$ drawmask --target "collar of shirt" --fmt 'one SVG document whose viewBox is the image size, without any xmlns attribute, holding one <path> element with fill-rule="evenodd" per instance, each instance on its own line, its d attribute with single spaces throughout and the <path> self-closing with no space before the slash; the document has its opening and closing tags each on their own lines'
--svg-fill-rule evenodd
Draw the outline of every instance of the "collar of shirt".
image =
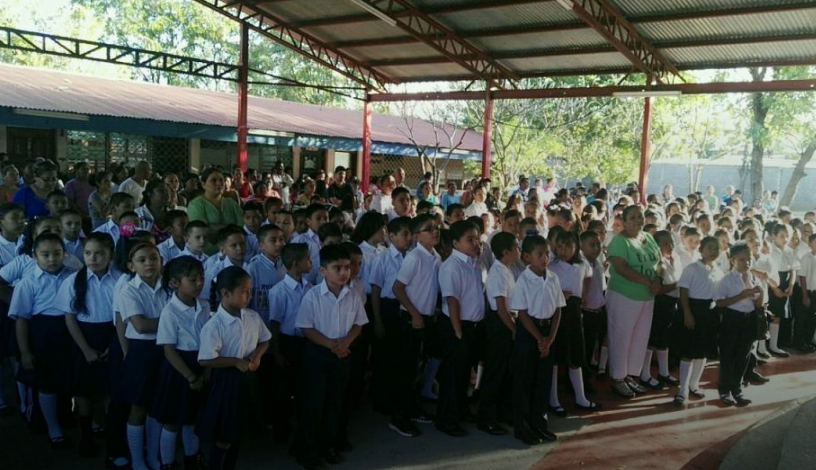
<svg viewBox="0 0 816 470">
<path fill-rule="evenodd" d="M 451 256 L 460 261 L 467 263 L 470 267 L 475 267 L 477 260 L 471 257 L 456 249 L 453 249 Z"/>
<path fill-rule="evenodd" d="M 113 266 L 109 266 L 105 273 L 101 276 L 97 276 L 91 269 L 87 269 L 87 280 L 89 280 L 93 277 L 96 277 L 100 282 L 109 277 L 114 280 L 114 281 L 118 279 L 120 273 Z"/>
<path fill-rule="evenodd" d="M 404 258 L 404 254 L 399 251 L 394 245 L 391 245 L 388 249 L 389 255 L 393 258 L 399 260 L 403 260 Z"/>
<path fill-rule="evenodd" d="M 549 277 L 548 274 L 548 270 L 545 270 L 544 274 L 543 275 L 539 275 L 533 271 L 531 267 L 528 266 L 526 269 L 528 271 L 535 277 L 542 280 L 542 281 L 546 281 Z"/>
<path fill-rule="evenodd" d="M 303 289 L 308 285 L 308 281 L 305 277 L 301 276 L 301 281 L 299 282 L 288 274 L 284 278 L 283 282 L 285 287 L 291 291 L 294 291 L 298 289 Z"/>
<path fill-rule="evenodd" d="M 137 274 L 135 274 L 132 279 L 128 282 L 133 286 L 138 289 L 143 285 L 155 292 L 158 292 L 161 288 L 161 277 L 157 278 L 156 282 L 155 287 L 151 288 L 147 283 L 143 281 L 141 277 Z"/>
<path fill-rule="evenodd" d="M 242 227 L 247 237 L 257 237 L 257 235 L 253 232 L 245 225 Z"/>
<path fill-rule="evenodd" d="M 273 260 L 263 253 L 260 253 L 252 259 L 257 259 L 259 263 L 263 263 L 266 265 L 270 266 L 273 270 L 277 270 L 280 262 L 280 256 L 277 261 Z"/>
<path fill-rule="evenodd" d="M 319 291 L 321 296 L 330 295 L 334 298 L 334 294 L 329 290 L 328 285 L 326 280 L 324 279 L 321 283 L 319 287 L 320 291 Z M 347 295 L 351 292 L 349 286 L 344 286 L 341 290 L 339 295 L 336 297 L 337 301 L 341 300 Z"/>
<path fill-rule="evenodd" d="M 244 313 L 244 309 L 241 310 L 239 317 L 234 316 L 225 310 L 222 305 L 219 304 L 219 307 L 215 315 L 222 321 L 227 324 L 233 323 L 234 322 L 243 320 Z"/>
<path fill-rule="evenodd" d="M 420 243 L 416 243 L 415 249 L 419 250 L 419 253 L 432 257 L 436 257 L 436 252 L 434 248 L 430 251 L 426 248 Z"/>
<path fill-rule="evenodd" d="M 46 272 L 39 267 L 39 265 L 35 265 L 35 268 L 33 273 L 35 278 L 39 279 L 44 276 L 58 277 L 66 268 L 64 266 L 56 273 L 50 273 Z"/>
<path fill-rule="evenodd" d="M 195 322 L 198 316 L 202 309 L 201 302 L 197 299 L 195 299 L 195 305 L 193 306 L 186 305 L 175 293 L 170 300 L 169 303 L 173 308 L 179 312 L 193 312 L 192 321 Z"/>
</svg>

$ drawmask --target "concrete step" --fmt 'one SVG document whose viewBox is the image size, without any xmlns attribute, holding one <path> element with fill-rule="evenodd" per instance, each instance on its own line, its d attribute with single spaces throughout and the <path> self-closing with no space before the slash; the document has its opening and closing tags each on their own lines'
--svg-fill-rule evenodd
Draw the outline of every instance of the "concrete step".
<svg viewBox="0 0 816 470">
<path fill-rule="evenodd" d="M 721 463 L 719 470 L 773 470 L 782 469 L 779 465 L 784 441 L 788 430 L 800 410 L 801 405 L 813 397 L 808 397 L 808 399 L 795 401 L 775 411 L 756 423 L 735 443 Z M 798 467 L 789 467 L 784 470 L 790 470 Z"/>
<path fill-rule="evenodd" d="M 804 469 L 816 469 L 816 434 L 813 429 L 816 422 L 816 399 L 812 399 L 801 405 L 798 412 L 792 421 L 785 435 L 782 446 L 777 470 Z"/>
</svg>

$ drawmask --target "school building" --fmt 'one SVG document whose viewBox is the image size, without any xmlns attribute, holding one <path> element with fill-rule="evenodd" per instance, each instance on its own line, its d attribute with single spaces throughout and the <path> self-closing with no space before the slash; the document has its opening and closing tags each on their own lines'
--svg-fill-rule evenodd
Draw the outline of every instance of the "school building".
<svg viewBox="0 0 816 470">
<path fill-rule="evenodd" d="M 56 158 L 63 166 L 78 161 L 89 161 L 94 168 L 102 169 L 114 162 L 133 164 L 139 160 L 149 160 L 158 172 L 184 172 L 212 164 L 230 168 L 236 160 L 237 94 L 122 80 L 115 80 L 49 70 L 1 64 L 0 69 L 0 152 L 7 153 L 11 162 L 21 167 L 37 157 Z M 267 172 L 278 162 L 293 168 L 293 175 L 312 174 L 321 168 L 330 174 L 337 165 L 347 166 L 358 177 L 362 172 L 362 112 L 251 96 L 248 101 L 249 149 L 248 167 Z M 404 117 L 375 114 L 372 119 L 371 175 L 379 175 L 399 167 L 406 169 L 406 184 L 415 185 L 425 171 L 412 140 L 424 146 L 448 143 L 443 133 L 439 139 L 432 123 L 417 119 L 408 126 Z M 482 133 L 468 131 L 439 179 L 460 181 L 466 177 L 463 162 L 467 160 L 481 161 Z"/>
</svg>

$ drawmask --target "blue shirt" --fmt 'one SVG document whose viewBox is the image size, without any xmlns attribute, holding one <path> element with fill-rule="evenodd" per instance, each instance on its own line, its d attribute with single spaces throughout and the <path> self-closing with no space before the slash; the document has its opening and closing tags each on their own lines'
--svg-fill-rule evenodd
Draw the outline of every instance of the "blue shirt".
<svg viewBox="0 0 816 470">
<path fill-rule="evenodd" d="M 269 321 L 269 313 L 268 296 L 269 290 L 282 280 L 286 274 L 286 270 L 281 259 L 274 261 L 269 258 L 265 254 L 261 253 L 252 258 L 249 263 L 247 270 L 253 280 L 252 285 L 252 298 L 250 307 L 258 313 L 265 322 Z"/>
<path fill-rule="evenodd" d="M 180 256 L 184 249 L 184 244 L 180 249 L 171 236 L 163 242 L 158 245 L 157 247 L 164 264 Z"/>
<path fill-rule="evenodd" d="M 114 322 L 113 308 L 114 289 L 121 274 L 117 269 L 111 267 L 101 278 L 88 269 L 84 311 L 78 313 L 74 308 L 74 301 L 76 297 L 74 286 L 76 277 L 79 273 L 74 273 L 67 277 L 58 290 L 54 304 L 55 308 L 64 313 L 77 315 L 77 321 L 88 323 L 99 323 Z"/>
<path fill-rule="evenodd" d="M 396 299 L 393 289 L 393 285 L 396 280 L 405 257 L 403 254 L 392 245 L 389 249 L 379 254 L 374 261 L 370 273 L 369 282 L 381 288 L 380 297 L 383 298 Z"/>
<path fill-rule="evenodd" d="M 363 284 L 365 292 L 367 295 L 371 293 L 370 278 L 370 274 L 374 261 L 383 250 L 378 246 L 373 246 L 366 241 L 364 241 L 358 245 L 363 254 L 362 263 L 360 270 L 359 277 Z"/>
<path fill-rule="evenodd" d="M 25 208 L 25 215 L 28 220 L 32 220 L 37 217 L 41 217 L 49 215 L 49 211 L 46 207 L 46 199 L 39 198 L 30 187 L 25 187 L 18 190 L 13 196 L 11 202 Z"/>
<path fill-rule="evenodd" d="M 441 205 L 446 212 L 449 205 L 454 204 L 461 204 L 461 199 L 459 195 L 451 195 L 447 192 L 442 195 L 441 200 Z"/>
<path fill-rule="evenodd" d="M 276 284 L 268 293 L 268 301 L 270 316 L 269 320 L 280 324 L 280 333 L 292 336 L 303 337 L 301 330 L 295 326 L 297 316 L 302 300 L 306 293 L 313 286 L 304 278 L 299 282 L 287 274 L 282 281 Z"/>
<path fill-rule="evenodd" d="M 252 232 L 245 226 L 243 228 L 244 234 L 245 232 L 246 248 L 245 259 L 251 259 L 260 253 L 259 244 L 258 239 L 256 234 Z"/>
<path fill-rule="evenodd" d="M 37 265 L 30 276 L 26 276 L 15 288 L 12 296 L 8 316 L 13 319 L 21 318 L 28 319 L 35 315 L 60 316 L 64 315 L 63 311 L 55 307 L 55 298 L 60 286 L 74 271 L 67 268 L 53 274 L 44 271 Z"/>
<path fill-rule="evenodd" d="M 199 298 L 209 301 L 211 291 L 212 283 L 217 279 L 217 275 L 224 269 L 231 266 L 237 266 L 226 256 L 219 260 L 218 259 L 218 255 L 213 255 L 208 261 L 215 259 L 212 263 L 205 264 L 204 279 L 204 283 L 202 291 Z M 247 263 L 244 263 L 241 267 L 249 273 L 249 267 Z"/>
<path fill-rule="evenodd" d="M 82 239 L 78 237 L 76 241 L 71 241 L 66 238 L 63 238 L 64 249 L 66 254 L 70 254 L 74 256 L 79 260 L 84 261 L 84 249 Z"/>
<path fill-rule="evenodd" d="M 0 269 L 0 277 L 12 286 L 16 286 L 25 278 L 35 271 L 37 264 L 35 260 L 30 255 L 19 255 L 14 258 L 7 264 Z M 83 267 L 83 264 L 72 255 L 66 254 L 64 262 L 64 266 L 76 272 Z"/>
<path fill-rule="evenodd" d="M 161 278 L 157 279 L 154 287 L 150 287 L 140 276 L 136 275 L 125 284 L 122 289 L 119 302 L 121 319 L 127 324 L 125 335 L 127 339 L 156 340 L 156 333 L 139 333 L 128 319 L 140 315 L 147 319 L 154 319 L 159 318 L 162 311 L 168 302 L 170 297 L 165 290 L 161 288 Z"/>
<path fill-rule="evenodd" d="M 310 257 L 312 264 L 312 268 L 306 277 L 309 282 L 313 285 L 317 284 L 319 275 L 320 259 L 319 252 L 320 254 L 321 244 L 318 235 L 310 229 L 307 232 L 299 235 L 291 242 L 296 243 L 306 243 L 309 249 Z"/>
<path fill-rule="evenodd" d="M 112 237 L 115 245 L 117 244 L 120 237 L 120 232 L 118 224 L 112 220 L 108 220 L 106 223 L 100 226 L 93 230 L 95 232 L 107 233 Z"/>
</svg>

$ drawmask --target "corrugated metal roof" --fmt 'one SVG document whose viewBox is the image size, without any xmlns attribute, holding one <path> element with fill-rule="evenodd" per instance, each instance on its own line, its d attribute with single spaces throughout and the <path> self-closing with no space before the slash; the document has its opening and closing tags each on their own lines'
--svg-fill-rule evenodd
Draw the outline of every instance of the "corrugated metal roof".
<svg viewBox="0 0 816 470">
<path fill-rule="evenodd" d="M 0 64 L 0 106 L 5 107 L 84 114 L 95 116 L 109 116 L 230 127 L 235 127 L 237 120 L 237 94 L 128 81 L 105 79 L 56 71 Z M 248 103 L 248 124 L 250 128 L 316 136 L 361 139 L 363 117 L 361 112 L 250 96 Z M 372 139 L 377 142 L 410 144 L 408 128 L 403 117 L 376 114 L 372 119 Z M 415 119 L 413 129 L 415 139 L 424 145 L 436 145 L 433 126 L 425 121 Z M 461 149 L 481 152 L 482 138 L 480 133 L 468 132 Z"/>
<path fill-rule="evenodd" d="M 785 12 L 756 14 L 734 17 L 725 17 L 701 19 L 679 20 L 667 22 L 645 23 L 637 25 L 638 30 L 655 44 L 664 41 L 680 41 L 692 39 L 722 39 L 763 36 L 770 37 L 793 33 L 811 33 L 816 32 L 816 9 L 808 11 Z"/>
<path fill-rule="evenodd" d="M 744 44 L 725 46 L 710 46 L 689 48 L 667 49 L 662 51 L 669 59 L 682 66 L 687 65 L 707 64 L 750 63 L 765 60 L 775 61 L 802 60 L 812 57 L 816 48 L 816 40 L 800 41 L 753 44 Z"/>
<path fill-rule="evenodd" d="M 646 16 L 684 12 L 708 12 L 731 8 L 754 7 L 793 4 L 801 4 L 802 0 L 669 0 L 609 0 L 614 6 L 626 16 Z"/>
</svg>

